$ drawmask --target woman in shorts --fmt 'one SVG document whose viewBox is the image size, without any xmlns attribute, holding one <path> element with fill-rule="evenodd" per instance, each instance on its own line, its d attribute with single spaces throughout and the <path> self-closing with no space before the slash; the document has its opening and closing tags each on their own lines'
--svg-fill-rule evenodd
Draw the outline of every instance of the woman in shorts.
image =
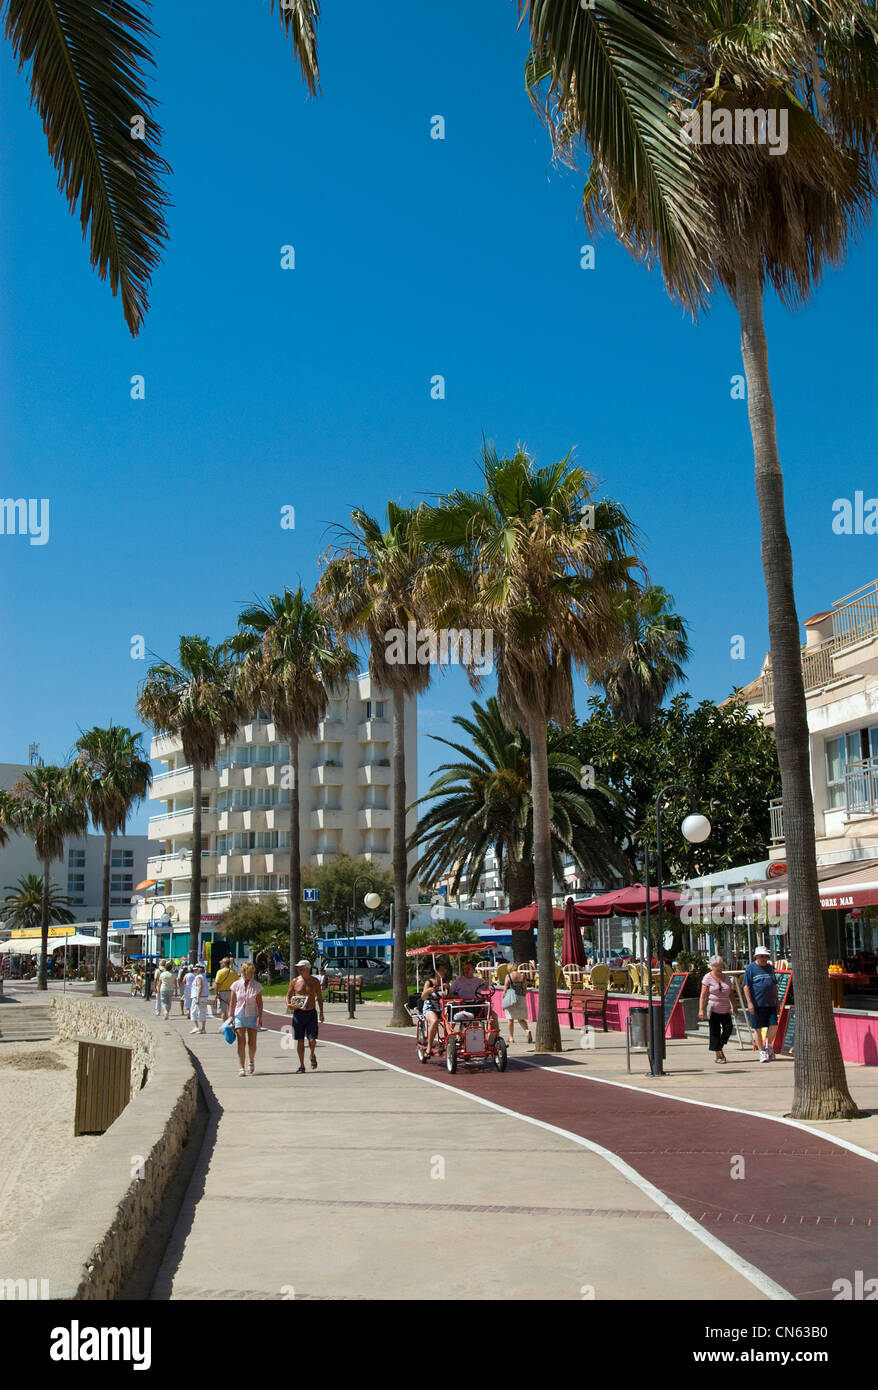
<svg viewBox="0 0 878 1390">
<path fill-rule="evenodd" d="M 262 1023 L 263 1004 L 262 987 L 256 978 L 254 963 L 248 961 L 243 964 L 240 978 L 231 985 L 230 996 L 230 1015 L 236 1030 L 239 1076 L 245 1076 L 245 1047 L 249 1052 L 249 1073 L 253 1076 L 255 1069 L 255 1055 L 258 1030 Z"/>
</svg>

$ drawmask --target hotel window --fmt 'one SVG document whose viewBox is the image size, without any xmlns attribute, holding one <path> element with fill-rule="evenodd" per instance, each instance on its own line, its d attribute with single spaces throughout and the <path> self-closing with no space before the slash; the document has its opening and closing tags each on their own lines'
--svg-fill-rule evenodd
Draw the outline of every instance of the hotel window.
<svg viewBox="0 0 878 1390">
<path fill-rule="evenodd" d="M 826 740 L 825 751 L 827 799 L 827 808 L 832 809 L 842 808 L 846 805 L 845 784 L 845 770 L 850 763 L 859 761 L 872 755 L 869 751 L 875 744 L 878 728 L 857 730 Z"/>
<path fill-rule="evenodd" d="M 84 874 L 74 874 L 68 873 L 67 890 L 68 895 L 78 893 L 80 894 L 84 892 Z"/>
<path fill-rule="evenodd" d="M 70 849 L 68 853 L 68 866 L 72 869 L 85 867 L 85 851 L 78 849 Z"/>
<path fill-rule="evenodd" d="M 133 868 L 133 850 L 115 850 L 111 852 L 111 867 L 115 869 L 128 868 Z"/>
</svg>

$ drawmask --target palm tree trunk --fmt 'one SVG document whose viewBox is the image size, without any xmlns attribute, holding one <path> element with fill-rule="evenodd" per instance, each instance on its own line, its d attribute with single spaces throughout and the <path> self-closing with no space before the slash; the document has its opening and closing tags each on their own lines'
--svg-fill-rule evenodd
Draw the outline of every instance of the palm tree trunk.
<svg viewBox="0 0 878 1390">
<path fill-rule="evenodd" d="M 108 993 L 107 984 L 108 936 L 112 834 L 105 830 L 104 842 L 100 936 L 94 993 L 95 996 L 106 997 Z"/>
<path fill-rule="evenodd" d="M 509 911 L 517 911 L 530 905 L 534 899 L 533 866 L 530 862 L 514 859 L 510 856 L 507 861 L 507 886 L 509 905 Z M 513 960 L 517 965 L 534 959 L 536 946 L 533 928 L 522 930 L 514 930 L 511 934 L 512 940 Z"/>
<path fill-rule="evenodd" d="M 202 816 L 201 796 L 202 792 L 202 766 L 200 761 L 193 759 L 193 842 L 191 868 L 189 913 L 189 956 L 191 961 L 196 961 L 198 957 L 201 911 L 201 874 L 202 862 L 201 858 Z"/>
<path fill-rule="evenodd" d="M 44 859 L 42 866 L 41 921 L 41 956 L 38 971 L 37 989 L 47 991 L 47 955 L 48 945 L 49 909 L 50 860 Z"/>
<path fill-rule="evenodd" d="M 301 901 L 302 895 L 299 808 L 299 739 L 290 737 L 290 763 L 292 771 L 292 782 L 290 804 L 289 887 L 289 919 L 290 981 L 292 981 L 294 964 L 301 957 Z"/>
<path fill-rule="evenodd" d="M 561 1051 L 560 1026 L 557 1013 L 552 901 L 553 874 L 551 852 L 551 828 L 550 824 L 546 719 L 529 719 L 528 734 L 530 740 L 531 790 L 533 813 L 534 878 L 538 909 L 538 942 L 539 1006 L 535 1037 L 536 1051 Z"/>
<path fill-rule="evenodd" d="M 405 1011 L 408 989 L 406 975 L 406 941 L 408 921 L 407 897 L 406 811 L 405 742 L 405 693 L 399 686 L 393 689 L 392 736 L 393 812 L 393 855 L 394 897 L 393 988 L 392 1013 L 388 1027 L 411 1027 L 411 1021 Z"/>
<path fill-rule="evenodd" d="M 737 276 L 736 302 L 740 320 L 742 355 L 747 383 L 748 409 L 754 449 L 756 486 L 762 529 L 762 556 L 768 602 L 770 644 L 774 687 L 775 733 L 782 784 L 786 859 L 788 868 L 790 953 L 794 964 L 797 1019 L 792 1117 L 816 1120 L 851 1118 L 859 1113 L 849 1091 L 833 1015 L 827 977 L 828 965 L 818 888 L 814 819 L 810 777 L 809 740 L 791 552 L 785 521 L 783 478 L 779 460 L 758 270 L 754 268 Z"/>
</svg>

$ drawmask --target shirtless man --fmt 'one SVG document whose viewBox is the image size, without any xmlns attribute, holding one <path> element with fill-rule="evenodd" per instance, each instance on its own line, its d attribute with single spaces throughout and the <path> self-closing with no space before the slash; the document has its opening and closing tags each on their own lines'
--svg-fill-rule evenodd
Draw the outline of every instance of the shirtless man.
<svg viewBox="0 0 878 1390">
<path fill-rule="evenodd" d="M 297 975 L 291 982 L 286 997 L 286 1005 L 292 1008 L 292 1022 L 293 1036 L 296 1040 L 299 1062 L 297 1073 L 305 1073 L 304 1056 L 304 1044 L 307 1037 L 309 1043 L 311 1069 L 317 1069 L 315 1050 L 319 1023 L 324 1023 L 323 996 L 320 982 L 311 975 L 310 961 L 301 960 L 296 963 Z M 300 1002 L 294 1004 L 294 998 Z"/>
</svg>

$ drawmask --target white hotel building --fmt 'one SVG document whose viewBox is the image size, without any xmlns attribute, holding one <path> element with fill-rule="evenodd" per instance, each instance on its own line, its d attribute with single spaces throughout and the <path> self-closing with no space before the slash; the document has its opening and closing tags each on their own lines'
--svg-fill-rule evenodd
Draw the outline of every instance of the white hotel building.
<svg viewBox="0 0 878 1390">
<path fill-rule="evenodd" d="M 349 681 L 347 693 L 332 699 L 313 739 L 303 739 L 299 748 L 300 823 L 302 868 L 322 866 L 343 853 L 391 870 L 392 783 L 391 738 L 392 695 L 379 691 L 367 673 Z M 221 748 L 214 768 L 204 770 L 202 780 L 202 929 L 205 940 L 215 935 L 218 918 L 239 899 L 288 891 L 289 821 L 289 751 L 266 716 L 260 715 L 242 726 Z M 173 907 L 175 940 L 163 947 L 173 953 L 187 948 L 191 870 L 193 805 L 192 769 L 184 763 L 181 740 L 162 736 L 152 739 L 151 758 L 167 766 L 155 773 L 150 796 L 164 807 L 150 818 L 148 834 L 157 847 L 147 862 L 147 877 L 157 881 L 131 909 L 132 927 L 143 927 L 148 921 L 154 896 Z M 411 698 L 406 703 L 406 747 L 407 805 L 417 797 L 417 703 Z M 407 834 L 415 828 L 416 812 L 407 816 Z"/>
</svg>

